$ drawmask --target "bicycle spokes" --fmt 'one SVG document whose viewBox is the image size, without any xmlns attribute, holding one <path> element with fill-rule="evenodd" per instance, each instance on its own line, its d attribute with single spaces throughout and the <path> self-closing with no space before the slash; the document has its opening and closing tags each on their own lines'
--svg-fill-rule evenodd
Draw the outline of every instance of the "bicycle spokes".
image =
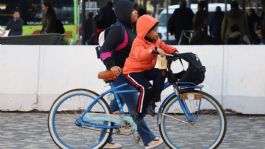
<svg viewBox="0 0 265 149">
<path fill-rule="evenodd" d="M 193 91 L 195 90 L 182 93 L 183 95 L 171 97 L 167 102 L 161 112 L 160 120 L 159 129 L 164 140 L 166 144 L 172 148 L 197 148 L 201 149 L 210 148 L 214 148 L 218 146 L 222 140 L 224 136 L 226 129 L 226 123 L 225 116 L 221 107 L 217 101 L 212 97 L 205 93 L 200 91 Z"/>
</svg>

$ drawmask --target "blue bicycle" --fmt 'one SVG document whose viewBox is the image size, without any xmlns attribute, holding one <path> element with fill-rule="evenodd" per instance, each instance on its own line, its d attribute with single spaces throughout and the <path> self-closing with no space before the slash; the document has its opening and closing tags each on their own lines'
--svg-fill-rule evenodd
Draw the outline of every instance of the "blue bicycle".
<svg viewBox="0 0 265 149">
<path fill-rule="evenodd" d="M 48 126 L 50 135 L 57 146 L 61 148 L 66 148 L 73 149 L 77 148 L 98 149 L 103 147 L 106 143 L 111 134 L 126 135 L 134 135 L 137 129 L 137 125 L 131 116 L 124 111 L 119 94 L 126 94 L 137 93 L 137 90 L 118 90 L 129 84 L 125 83 L 117 87 L 112 87 L 111 82 L 109 82 L 111 88 L 100 95 L 90 90 L 84 89 L 76 89 L 65 92 L 56 99 L 51 108 L 48 119 Z M 203 85 L 195 85 L 189 82 L 176 82 L 172 83 L 166 82 L 164 85 L 164 89 L 172 91 L 163 101 L 157 112 L 157 123 L 159 130 L 161 136 L 168 147 L 173 149 L 186 148 L 194 148 L 198 149 L 213 148 L 217 148 L 220 144 L 225 136 L 227 124 L 226 117 L 223 109 L 216 99 L 202 90 Z M 119 112 L 114 113 L 111 111 L 106 97 L 111 97 L 118 102 Z M 172 68 L 168 67 L 169 71 Z M 172 71 L 167 72 L 172 73 Z"/>
</svg>

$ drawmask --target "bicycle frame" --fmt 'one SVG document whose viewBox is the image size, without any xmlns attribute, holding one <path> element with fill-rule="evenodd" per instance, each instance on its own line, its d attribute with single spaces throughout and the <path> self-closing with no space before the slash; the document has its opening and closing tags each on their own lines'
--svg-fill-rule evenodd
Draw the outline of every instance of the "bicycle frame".
<svg viewBox="0 0 265 149">
<path fill-rule="evenodd" d="M 117 103 L 119 108 L 119 114 L 121 115 L 125 114 L 123 107 L 121 103 L 121 98 L 120 100 L 119 94 L 135 93 L 139 93 L 136 89 L 124 90 L 119 90 L 119 89 L 129 85 L 128 83 L 124 83 L 116 87 L 114 87 L 111 82 L 110 84 L 111 88 L 101 94 L 89 105 L 87 107 L 81 115 L 76 121 L 75 123 L 80 126 L 85 126 L 89 127 L 102 128 L 111 129 L 111 128 L 115 129 L 119 127 L 119 125 L 107 126 L 109 125 L 103 124 L 97 124 L 85 121 L 84 120 L 85 116 L 87 119 L 98 120 L 113 122 L 116 124 L 120 124 L 123 120 L 128 120 L 128 121 L 133 123 L 133 125 L 136 125 L 133 120 L 130 116 L 124 116 L 123 119 L 119 119 L 105 116 L 92 117 L 88 117 L 87 113 L 88 113 L 99 100 L 103 99 L 104 96 L 108 94 L 112 94 L 114 95 L 114 99 Z M 204 86 L 200 85 L 197 85 L 197 86 L 190 82 L 178 82 L 171 84 L 173 83 L 166 82 L 164 85 L 163 90 L 173 85 L 174 91 L 173 93 L 172 93 L 164 100 L 159 109 L 159 113 L 161 113 L 162 109 L 167 101 L 173 96 L 179 94 L 179 90 L 184 89 L 192 88 L 193 89 L 200 89 Z M 191 114 L 184 101 L 179 98 L 181 97 L 177 96 L 177 100 L 179 103 L 188 122 L 194 122 L 195 120 L 193 116 Z M 159 116 L 158 115 L 157 120 L 159 120 Z"/>
<path fill-rule="evenodd" d="M 112 94 L 114 95 L 114 99 L 117 103 L 119 108 L 119 113 L 120 115 L 125 114 L 123 107 L 121 103 L 121 98 L 120 100 L 119 94 L 135 93 L 139 93 L 138 92 L 136 89 L 126 90 L 119 90 L 119 89 L 129 85 L 128 83 L 124 83 L 116 87 L 113 86 L 112 83 L 110 83 L 111 89 L 108 90 L 104 92 L 96 98 L 95 99 L 83 112 L 80 117 L 80 118 L 77 119 L 75 123 L 78 125 L 83 126 L 93 127 L 100 128 L 107 128 L 105 129 L 113 128 L 115 129 L 119 127 L 118 125 L 110 126 L 99 124 L 92 123 L 84 121 L 83 119 L 88 116 L 87 114 L 99 100 L 103 99 L 104 96 L 108 94 Z M 121 119 L 117 119 L 109 117 L 104 117 L 95 117 L 94 120 L 101 120 L 113 122 L 117 124 L 119 124 L 124 120 L 126 120 L 133 123 L 135 129 L 137 129 L 137 127 L 133 120 L 130 116 L 125 116 Z M 91 117 L 87 118 L 90 119 L 91 119 Z"/>
<path fill-rule="evenodd" d="M 95 92 L 89 89 L 72 89 L 60 95 L 53 104 L 50 111 L 48 120 L 49 132 L 54 142 L 61 148 L 70 148 L 71 145 L 75 148 L 84 148 L 86 144 L 90 148 L 102 148 L 112 134 L 123 135 L 133 135 L 136 143 L 139 141 L 136 133 L 137 126 L 141 127 L 141 121 L 136 113 L 136 107 L 134 107 L 138 102 L 137 100 L 138 90 L 130 85 L 130 83 L 124 83 L 118 86 L 113 86 L 122 82 L 122 80 L 117 80 L 110 84 L 111 88 L 99 95 Z M 179 56 L 175 55 L 169 59 L 167 71 L 167 82 L 163 86 L 164 93 L 167 92 L 166 98 L 163 98 L 156 115 L 157 119 L 156 123 L 159 129 L 159 132 L 165 143 L 170 148 L 185 148 L 189 146 L 189 148 L 197 147 L 208 148 L 214 148 L 218 147 L 224 138 L 227 126 L 226 116 L 222 107 L 216 98 L 202 90 L 203 86 L 188 82 L 177 82 L 182 79 L 186 71 L 183 67 L 183 71 L 175 73 L 171 70 L 171 62 L 177 60 Z M 124 103 L 128 104 L 129 114 L 123 110 Z M 72 135 L 83 139 L 72 141 L 72 138 L 67 136 Z M 202 134 L 197 134 L 199 129 L 206 132 Z M 87 141 L 87 137 L 91 138 L 91 141 Z M 146 113 L 139 115 L 143 117 Z M 103 98 L 110 98 L 108 101 Z M 145 112 L 147 107 L 143 107 Z M 179 131 L 181 133 L 171 133 Z M 68 127 L 72 129 L 64 129 Z M 194 135 L 196 137 L 189 137 Z M 115 112 L 113 108 L 115 107 Z"/>
</svg>

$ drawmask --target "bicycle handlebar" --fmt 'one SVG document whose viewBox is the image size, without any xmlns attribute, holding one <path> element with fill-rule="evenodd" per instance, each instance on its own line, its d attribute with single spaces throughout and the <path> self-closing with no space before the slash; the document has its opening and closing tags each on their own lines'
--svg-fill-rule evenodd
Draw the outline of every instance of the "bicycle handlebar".
<svg viewBox="0 0 265 149">
<path fill-rule="evenodd" d="M 106 81 L 111 81 L 115 80 L 118 76 L 116 76 L 113 72 L 109 70 L 104 70 L 106 71 L 102 71 L 98 73 L 98 78 L 101 79 L 105 80 Z M 165 55 L 167 60 L 171 62 L 176 60 L 180 57 L 177 56 L 179 55 L 175 53 L 176 54 L 167 54 Z M 152 50 L 152 53 L 154 54 L 158 54 L 160 53 L 156 50 Z M 170 69 L 170 65 L 168 65 L 169 71 Z"/>
<path fill-rule="evenodd" d="M 168 54 L 166 53 L 165 55 L 167 59 L 167 60 L 172 61 L 174 61 L 178 59 L 179 57 L 177 53 L 172 54 Z M 152 50 L 151 54 L 152 53 L 153 54 L 157 54 L 158 56 L 159 52 L 157 50 L 158 49 Z"/>
</svg>

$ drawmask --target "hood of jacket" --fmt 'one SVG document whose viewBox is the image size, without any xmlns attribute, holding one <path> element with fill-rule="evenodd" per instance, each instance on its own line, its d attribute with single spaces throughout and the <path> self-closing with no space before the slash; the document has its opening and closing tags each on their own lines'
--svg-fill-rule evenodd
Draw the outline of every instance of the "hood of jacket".
<svg viewBox="0 0 265 149">
<path fill-rule="evenodd" d="M 158 20 L 148 15 L 144 15 L 139 18 L 138 19 L 136 25 L 136 27 L 137 37 L 143 40 L 144 40 L 145 36 L 146 36 L 150 29 L 152 29 L 152 27 L 158 23 Z"/>
<path fill-rule="evenodd" d="M 115 7 L 114 11 L 115 11 L 116 16 L 118 20 L 127 24 L 131 24 L 130 17 L 131 19 L 131 13 L 134 7 L 134 3 L 130 1 L 126 0 L 120 0 L 116 3 Z"/>
</svg>

